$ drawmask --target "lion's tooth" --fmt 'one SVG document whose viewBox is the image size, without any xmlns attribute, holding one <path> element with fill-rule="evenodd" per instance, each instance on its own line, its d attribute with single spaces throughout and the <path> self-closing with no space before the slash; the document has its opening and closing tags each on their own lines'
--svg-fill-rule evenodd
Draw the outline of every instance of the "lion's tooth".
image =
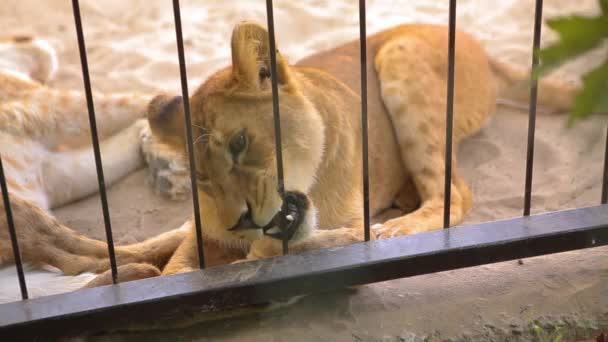
<svg viewBox="0 0 608 342">
<path fill-rule="evenodd" d="M 294 219 L 293 215 L 289 214 L 287 216 L 286 214 L 286 219 L 291 222 L 292 221 L 294 221 Z"/>
</svg>

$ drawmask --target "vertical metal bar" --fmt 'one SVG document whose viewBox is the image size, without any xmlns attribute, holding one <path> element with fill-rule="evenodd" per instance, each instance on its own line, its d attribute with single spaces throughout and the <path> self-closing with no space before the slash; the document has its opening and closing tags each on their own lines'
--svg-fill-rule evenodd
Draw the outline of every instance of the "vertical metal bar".
<svg viewBox="0 0 608 342">
<path fill-rule="evenodd" d="M 99 188 L 107 242 L 111 268 L 113 284 L 117 284 L 117 269 L 112 232 L 111 222 L 107 200 L 107 196 L 100 150 L 96 122 L 94 105 L 90 81 L 86 48 L 83 31 L 79 4 L 79 0 L 72 0 L 72 4 L 76 30 L 80 55 L 83 79 L 88 109 L 92 140 Z"/>
<path fill-rule="evenodd" d="M 606 145 L 605 149 L 604 162 L 603 179 L 602 188 L 601 203 L 605 205 L 608 201 L 608 128 L 607 130 Z"/>
<path fill-rule="evenodd" d="M 456 15 L 456 0 L 450 0 L 449 7 L 449 32 L 448 55 L 448 69 L 447 92 L 446 127 L 445 169 L 444 200 L 444 228 L 449 228 L 450 224 L 451 194 L 452 157 L 453 118 L 454 86 L 455 54 Z"/>
<path fill-rule="evenodd" d="M 532 184 L 534 156 L 535 132 L 537 104 L 538 82 L 535 77 L 531 77 L 530 101 L 529 108 L 528 134 L 526 168 L 524 206 L 524 216 L 530 216 Z M 536 0 L 534 31 L 532 59 L 532 66 L 531 75 L 535 71 L 539 64 L 539 53 L 538 53 L 540 46 L 542 22 L 542 18 L 543 0 Z"/>
<path fill-rule="evenodd" d="M 196 168 L 193 141 L 192 132 L 192 124 L 187 79 L 187 75 L 183 42 L 180 6 L 179 0 L 173 0 L 173 6 L 175 26 L 178 55 L 179 60 L 182 94 L 185 119 L 185 127 L 187 139 L 187 149 L 189 159 L 192 196 L 194 211 L 195 225 L 197 244 L 197 251 L 199 262 L 199 266 L 202 270 L 205 266 L 203 246 L 203 241 L 202 228 L 196 177 Z"/>
<path fill-rule="evenodd" d="M 367 112 L 368 108 L 367 103 L 367 60 L 366 27 L 366 0 L 359 0 L 359 14 L 360 36 L 360 51 L 361 73 L 361 104 L 362 126 L 362 134 L 363 138 L 362 143 L 362 165 L 363 181 L 364 231 L 365 241 L 370 241 L 370 218 L 369 195 L 369 181 L 368 158 L 368 118 Z"/>
<path fill-rule="evenodd" d="M 282 150 L 281 129 L 279 105 L 279 99 L 277 73 L 276 51 L 276 47 L 274 25 L 273 4 L 273 0 L 266 0 L 267 21 L 269 40 L 269 44 L 271 68 L 272 94 L 273 102 L 273 112 L 275 136 L 275 143 L 277 167 L 278 193 L 284 198 L 284 186 L 283 165 Z M 283 253 L 288 254 L 288 245 L 287 236 L 285 233 L 283 240 Z"/>
<path fill-rule="evenodd" d="M 28 294 L 24 275 L 20 251 L 19 248 L 16 231 L 14 224 L 8 190 L 3 167 L 2 158 L 0 155 L 0 185 L 2 192 L 3 201 L 5 209 L 7 224 L 10 236 L 18 277 L 22 299 L 28 299 Z"/>
</svg>

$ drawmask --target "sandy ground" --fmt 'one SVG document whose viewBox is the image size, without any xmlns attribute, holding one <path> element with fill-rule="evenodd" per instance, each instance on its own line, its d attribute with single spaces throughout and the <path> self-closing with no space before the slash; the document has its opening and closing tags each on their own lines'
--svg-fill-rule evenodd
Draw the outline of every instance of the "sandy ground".
<svg viewBox="0 0 608 342">
<path fill-rule="evenodd" d="M 81 1 L 93 88 L 106 92 L 121 91 L 180 92 L 171 1 L 149 0 L 106 0 L 102 1 Z M 607 119 L 596 117 L 580 123 L 572 131 L 565 128 L 566 115 L 541 115 L 537 121 L 533 212 L 537 213 L 599 204 L 603 150 Z M 461 172 L 473 189 L 475 205 L 465 222 L 470 223 L 520 216 L 522 212 L 527 124 L 527 117 L 524 111 L 501 108 L 487 127 L 459 147 Z M 229 37 L 233 25 L 240 19 L 255 19 L 265 23 L 265 1 L 232 0 L 228 1 L 181 1 L 190 89 L 194 89 L 213 71 L 229 62 Z M 293 61 L 312 53 L 358 37 L 358 15 L 356 1 L 338 0 L 275 0 L 275 18 L 278 40 L 283 52 Z M 81 90 L 82 82 L 70 0 L 3 0 L 0 12 L 0 29 L 3 35 L 30 34 L 47 38 L 59 51 L 61 67 L 53 86 Z M 510 63 L 526 66 L 530 63 L 534 4 L 533 0 L 513 0 L 497 2 L 484 0 L 459 0 L 458 27 L 475 35 L 486 45 L 490 54 Z M 146 170 L 139 170 L 109 189 L 109 201 L 116 241 L 123 243 L 133 242 L 180 225 L 190 215 L 190 201 L 171 201 L 156 195 L 146 183 Z M 427 293 L 419 289 L 440 275 L 430 275 L 414 282 L 398 281 L 369 286 L 354 295 L 335 297 L 352 312 L 362 307 L 370 307 L 373 314 L 363 320 L 370 323 L 397 312 L 405 305 L 420 305 Z M 368 32 L 374 32 L 401 22 L 447 23 L 447 1 L 368 0 Z M 93 237 L 104 239 L 103 223 L 98 196 L 94 196 L 54 211 L 58 218 L 69 226 Z M 593 14 L 598 11 L 596 0 L 552 0 L 545 3 L 546 17 L 569 13 Z M 587 57 L 569 64 L 557 72 L 557 76 L 575 80 L 588 68 L 598 63 L 607 50 L 601 49 Z M 348 318 L 343 322 L 335 321 L 327 329 L 348 329 L 361 323 L 358 319 Z M 300 317 L 317 305 L 324 305 L 325 296 L 313 298 L 299 313 Z M 577 252 L 572 258 L 597 258 L 607 250 Z M 410 302 L 384 293 L 419 293 Z M 554 39 L 556 34 L 543 27 L 543 45 Z M 428 298 L 430 304 L 441 302 L 441 293 Z M 247 326 L 262 326 L 269 321 L 260 320 Z M 596 260 L 600 268 L 608 269 L 608 265 Z M 512 272 L 512 267 L 503 266 L 504 273 Z M 521 293 L 504 290 L 514 297 Z M 409 316 L 403 316 L 401 323 L 409 321 Z M 326 318 L 336 311 L 324 313 Z M 387 328 L 378 323 L 377 329 Z M 548 293 L 545 301 L 554 294 Z"/>
</svg>

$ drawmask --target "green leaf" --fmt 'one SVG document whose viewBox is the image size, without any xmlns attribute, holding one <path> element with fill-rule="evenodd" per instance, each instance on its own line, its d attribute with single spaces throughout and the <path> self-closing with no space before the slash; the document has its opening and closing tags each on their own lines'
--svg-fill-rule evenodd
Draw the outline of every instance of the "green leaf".
<svg viewBox="0 0 608 342">
<path fill-rule="evenodd" d="M 576 95 L 573 111 L 569 119 L 569 126 L 576 120 L 587 116 L 594 112 L 608 113 L 608 58 L 602 65 L 586 74 L 583 78 L 583 87 Z"/>
<path fill-rule="evenodd" d="M 562 342 L 564 339 L 564 327 L 562 326 L 557 326 L 555 329 L 555 334 L 554 332 L 555 338 L 554 336 L 553 342 Z"/>
<path fill-rule="evenodd" d="M 608 14 L 608 0 L 600 0 L 600 4 L 602 11 L 604 14 Z"/>
<path fill-rule="evenodd" d="M 538 340 L 542 342 L 544 342 L 547 338 L 548 337 L 547 334 L 543 328 L 539 326 L 534 323 L 532 323 L 532 326 Z"/>
<path fill-rule="evenodd" d="M 547 25 L 558 33 L 560 41 L 538 51 L 541 63 L 535 71 L 533 77 L 538 77 L 559 66 L 572 58 L 590 50 L 598 46 L 604 39 L 608 38 L 608 13 L 601 16 L 592 18 L 588 17 L 575 16 L 550 19 L 546 21 Z M 608 0 L 599 0 L 604 4 L 608 5 Z"/>
</svg>

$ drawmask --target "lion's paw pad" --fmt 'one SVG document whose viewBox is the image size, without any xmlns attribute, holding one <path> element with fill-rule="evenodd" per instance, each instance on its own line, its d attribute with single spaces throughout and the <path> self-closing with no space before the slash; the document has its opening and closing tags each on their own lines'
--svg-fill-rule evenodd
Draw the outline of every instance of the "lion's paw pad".
<svg viewBox="0 0 608 342">
<path fill-rule="evenodd" d="M 173 200 L 182 200 L 187 198 L 191 191 L 188 163 L 186 158 L 173 150 L 168 146 L 157 141 L 148 128 L 142 130 L 140 136 L 142 140 L 142 151 L 146 162 L 148 166 L 148 182 L 154 187 L 156 192 Z"/>
</svg>

